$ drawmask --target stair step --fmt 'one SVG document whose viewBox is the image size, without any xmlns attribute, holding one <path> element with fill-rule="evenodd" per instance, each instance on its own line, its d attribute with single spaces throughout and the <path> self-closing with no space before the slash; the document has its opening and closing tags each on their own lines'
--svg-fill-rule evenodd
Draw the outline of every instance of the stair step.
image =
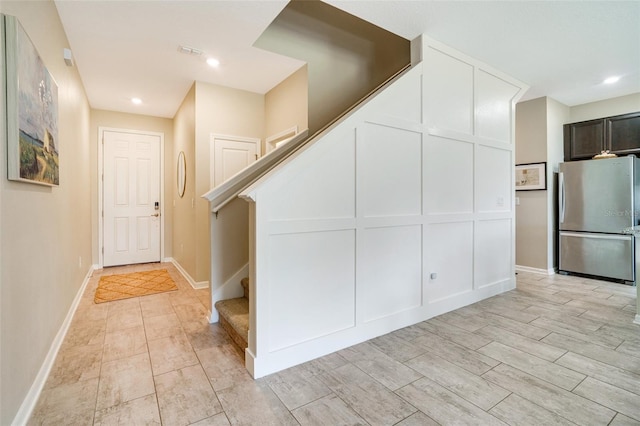
<svg viewBox="0 0 640 426">
<path fill-rule="evenodd" d="M 250 278 L 246 277 L 241 280 L 241 284 L 243 288 L 244 293 L 244 297 L 248 299 L 249 297 L 249 279 Z"/>
<path fill-rule="evenodd" d="M 227 332 L 236 345 L 241 349 L 243 354 L 248 345 L 249 313 L 249 303 L 248 299 L 244 297 L 224 300 L 216 302 L 215 307 L 219 314 L 219 323 Z"/>
</svg>

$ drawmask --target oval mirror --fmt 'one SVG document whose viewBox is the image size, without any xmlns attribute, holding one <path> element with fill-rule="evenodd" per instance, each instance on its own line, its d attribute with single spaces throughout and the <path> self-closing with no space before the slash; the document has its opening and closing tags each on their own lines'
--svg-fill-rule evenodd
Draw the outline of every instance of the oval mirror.
<svg viewBox="0 0 640 426">
<path fill-rule="evenodd" d="M 178 156 L 177 167 L 177 184 L 178 194 L 181 199 L 184 195 L 186 184 L 186 162 L 185 155 L 183 151 L 181 151 Z"/>
</svg>

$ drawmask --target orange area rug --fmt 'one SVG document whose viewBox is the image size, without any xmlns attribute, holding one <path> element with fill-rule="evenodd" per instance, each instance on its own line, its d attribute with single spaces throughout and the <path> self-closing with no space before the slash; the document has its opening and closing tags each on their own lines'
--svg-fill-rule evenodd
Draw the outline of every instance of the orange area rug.
<svg viewBox="0 0 640 426">
<path fill-rule="evenodd" d="M 178 288 L 166 269 L 147 271 L 116 275 L 106 275 L 101 277 L 95 294 L 94 301 L 97 304 L 117 300 L 177 290 Z"/>
</svg>

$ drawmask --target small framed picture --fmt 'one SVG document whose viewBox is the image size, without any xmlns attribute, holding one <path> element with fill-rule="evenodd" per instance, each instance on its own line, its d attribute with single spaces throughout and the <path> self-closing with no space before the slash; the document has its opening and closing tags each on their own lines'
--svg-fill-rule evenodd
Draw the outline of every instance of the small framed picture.
<svg viewBox="0 0 640 426">
<path fill-rule="evenodd" d="M 546 175 L 546 162 L 542 162 L 540 163 L 536 163 L 520 164 L 515 166 L 515 187 L 516 191 L 531 190 L 547 190 Z"/>
</svg>

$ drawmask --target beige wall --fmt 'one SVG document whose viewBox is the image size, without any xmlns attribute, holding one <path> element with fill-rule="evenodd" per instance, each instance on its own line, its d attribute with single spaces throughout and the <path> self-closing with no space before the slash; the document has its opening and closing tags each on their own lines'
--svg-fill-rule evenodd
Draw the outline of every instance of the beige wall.
<svg viewBox="0 0 640 426">
<path fill-rule="evenodd" d="M 295 126 L 298 126 L 298 131 L 302 131 L 308 128 L 308 75 L 307 66 L 304 66 L 268 92 L 265 96 L 265 129 L 264 133 L 265 139 L 282 132 Z M 263 155 L 266 147 L 263 144 Z"/>
<path fill-rule="evenodd" d="M 178 152 L 185 151 L 187 166 L 187 182 L 184 198 L 174 197 L 176 205 L 173 212 L 173 256 L 196 283 L 201 286 L 210 281 L 212 268 L 210 229 L 211 213 L 209 203 L 201 197 L 210 190 L 210 175 L 212 167 L 210 163 L 210 140 L 212 134 L 247 137 L 263 139 L 265 107 L 264 95 L 200 82 L 196 82 L 190 90 L 174 118 L 174 144 L 172 164 L 176 164 Z M 229 277 L 245 264 L 248 254 L 248 241 L 239 233 L 239 243 L 232 242 L 216 251 L 213 267 L 216 280 Z M 246 228 L 247 221 L 242 218 L 246 213 L 246 207 L 239 211 L 239 224 Z M 239 250 L 226 250 L 224 249 L 239 245 Z M 175 166 L 171 180 L 175 181 Z"/>
<path fill-rule="evenodd" d="M 547 270 L 547 255 L 548 239 L 546 231 L 547 227 L 547 196 L 546 191 L 516 191 L 515 195 L 519 200 L 519 205 L 516 205 L 516 265 Z M 532 100 L 516 104 L 516 164 L 536 163 L 546 161 L 547 151 L 547 132 L 546 97 Z"/>
<path fill-rule="evenodd" d="M 574 106 L 570 108 L 570 115 L 568 123 L 583 121 L 634 112 L 640 111 L 640 93 L 636 93 L 630 95 L 613 98 L 595 102 Z"/>
<path fill-rule="evenodd" d="M 195 210 L 191 201 L 196 199 L 195 178 L 195 95 L 196 85 L 194 84 L 186 96 L 174 117 L 174 130 L 172 163 L 177 164 L 178 153 L 184 151 L 186 159 L 186 182 L 184 196 L 180 198 L 174 191 L 173 224 L 173 257 L 191 277 L 195 277 L 196 265 L 196 229 Z M 176 172 L 174 169 L 174 177 Z"/>
<path fill-rule="evenodd" d="M 320 1 L 291 1 L 255 43 L 256 46 L 305 61 L 308 65 L 309 95 L 309 130 L 312 134 L 331 122 L 365 95 L 410 62 L 410 45 L 409 41 Z"/>
<path fill-rule="evenodd" d="M 54 4 L 50 1 L 1 1 L 0 12 L 18 17 L 58 86 L 60 185 L 54 188 L 8 181 L 6 167 L 7 145 L 4 120 L 0 120 L 0 329 L 0 424 L 7 425 L 12 422 L 29 391 L 76 296 L 91 265 L 91 209 L 89 123 L 90 109 L 77 69 L 64 65 L 62 50 L 69 45 Z M 5 116 L 4 90 L 0 107 L 0 118 Z"/>
<path fill-rule="evenodd" d="M 98 168 L 99 132 L 100 127 L 162 133 L 164 137 L 164 172 L 165 188 L 162 202 L 164 206 L 164 258 L 172 257 L 172 239 L 173 195 L 175 187 L 175 162 L 173 156 L 173 120 L 165 118 L 91 109 L 90 137 L 91 161 L 90 165 L 92 194 L 91 198 L 92 238 L 92 255 L 93 263 L 97 265 L 99 256 L 98 237 L 98 219 L 99 215 L 98 208 Z"/>
</svg>

